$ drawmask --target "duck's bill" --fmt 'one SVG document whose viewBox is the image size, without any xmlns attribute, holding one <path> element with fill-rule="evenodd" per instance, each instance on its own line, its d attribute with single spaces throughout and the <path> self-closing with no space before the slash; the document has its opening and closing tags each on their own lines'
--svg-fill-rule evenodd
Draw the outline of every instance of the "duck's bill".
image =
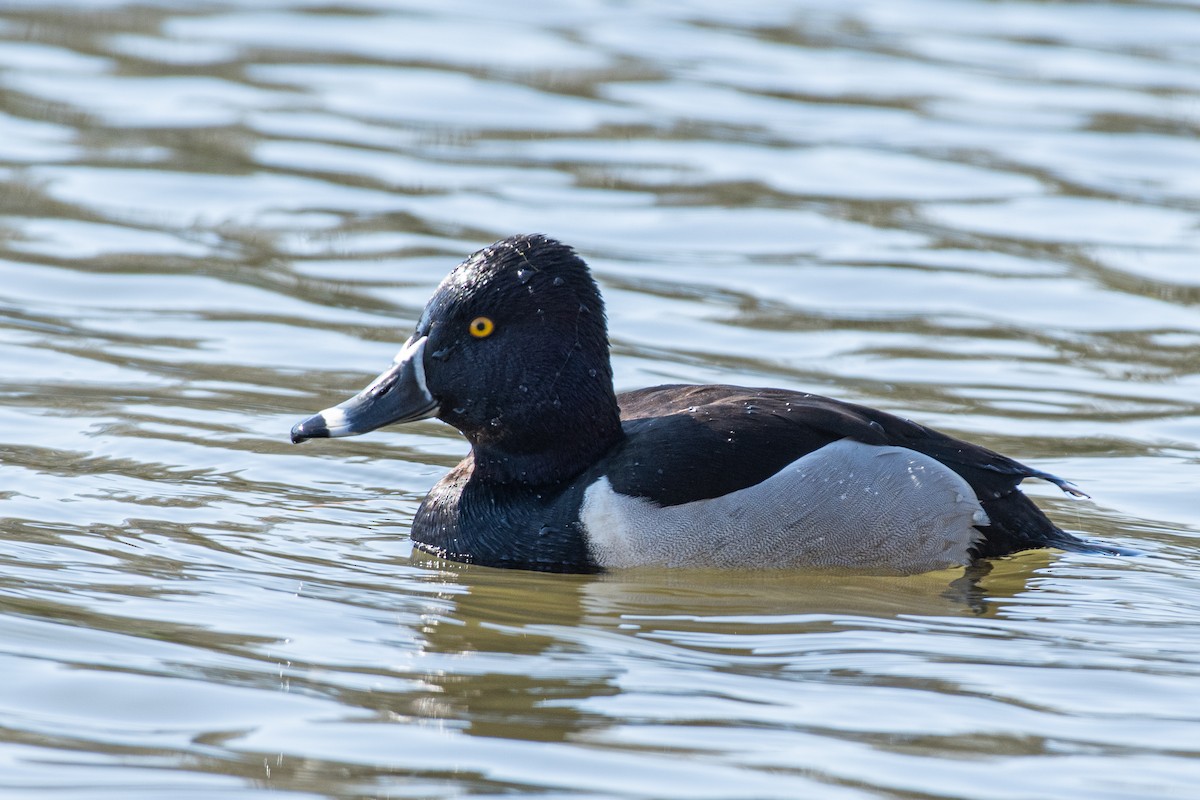
<svg viewBox="0 0 1200 800">
<path fill-rule="evenodd" d="M 291 431 L 292 442 L 297 443 L 316 438 L 327 438 L 351 436 L 369 432 L 390 424 L 408 422 L 428 418 L 437 415 L 439 403 L 427 390 L 424 365 L 424 352 L 427 339 L 414 337 L 408 341 L 397 355 L 392 366 L 380 375 L 356 396 L 336 406 L 323 410 L 295 425 Z"/>
</svg>

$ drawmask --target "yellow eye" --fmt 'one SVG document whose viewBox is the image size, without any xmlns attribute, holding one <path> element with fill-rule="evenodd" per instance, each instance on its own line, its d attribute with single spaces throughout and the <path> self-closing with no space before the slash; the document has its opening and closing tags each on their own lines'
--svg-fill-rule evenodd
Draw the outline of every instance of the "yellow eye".
<svg viewBox="0 0 1200 800">
<path fill-rule="evenodd" d="M 493 321 L 490 318 L 481 316 L 472 320 L 469 325 L 469 331 L 471 335 L 477 338 L 485 338 L 492 334 L 495 328 Z"/>
</svg>

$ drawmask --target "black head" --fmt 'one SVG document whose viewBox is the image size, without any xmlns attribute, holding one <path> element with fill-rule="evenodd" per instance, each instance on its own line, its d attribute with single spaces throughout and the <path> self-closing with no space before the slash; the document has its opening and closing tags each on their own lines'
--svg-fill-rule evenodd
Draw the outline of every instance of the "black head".
<svg viewBox="0 0 1200 800">
<path fill-rule="evenodd" d="M 459 429 L 472 443 L 476 474 L 488 480 L 536 484 L 551 483 L 572 477 L 621 437 L 618 408 L 614 397 L 603 302 L 585 263 L 566 245 L 539 234 L 506 238 L 471 255 L 444 279 L 427 305 L 416 329 L 393 366 L 354 399 L 313 417 L 293 428 L 293 440 L 362 433 L 389 423 L 436 416 Z"/>
</svg>

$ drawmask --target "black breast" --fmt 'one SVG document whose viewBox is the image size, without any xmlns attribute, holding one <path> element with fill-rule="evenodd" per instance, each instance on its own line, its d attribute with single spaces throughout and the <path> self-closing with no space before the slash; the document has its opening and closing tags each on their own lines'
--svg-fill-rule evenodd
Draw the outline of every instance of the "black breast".
<svg viewBox="0 0 1200 800">
<path fill-rule="evenodd" d="M 579 481 L 556 487 L 530 487 L 518 484 L 495 484 L 481 480 L 475 473 L 473 458 L 469 456 L 436 484 L 419 507 L 412 526 L 412 538 L 421 549 L 452 560 L 486 566 L 556 572 L 581 573 L 595 572 L 599 569 L 590 559 L 577 515 L 585 486 Z"/>
</svg>

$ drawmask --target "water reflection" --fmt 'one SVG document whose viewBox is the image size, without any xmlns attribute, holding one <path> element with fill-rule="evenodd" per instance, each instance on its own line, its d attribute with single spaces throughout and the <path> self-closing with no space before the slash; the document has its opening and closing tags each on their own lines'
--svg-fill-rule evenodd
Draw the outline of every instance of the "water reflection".
<svg viewBox="0 0 1200 800">
<path fill-rule="evenodd" d="M 426 558 L 427 566 L 446 568 L 460 586 L 450 606 L 424 618 L 416 657 L 405 672 L 428 686 L 427 693 L 397 695 L 385 711 L 404 718 L 446 721 L 470 735 L 564 742 L 581 733 L 609 727 L 614 721 L 605 714 L 587 713 L 597 699 L 618 697 L 627 674 L 645 669 L 681 671 L 684 682 L 670 691 L 691 695 L 694 670 L 773 678 L 792 671 L 822 675 L 837 661 L 843 679 L 850 679 L 868 639 L 829 646 L 855 629 L 896 629 L 896 616 L 962 618 L 994 616 L 996 607 L 1020 593 L 1046 556 L 1007 570 L 987 591 L 979 584 L 992 569 L 987 565 L 962 576 L 962 570 L 923 576 L 915 580 L 820 574 L 635 571 L 599 577 L 568 577 L 554 583 Z M 911 629 L 928 629 L 927 623 L 913 623 Z"/>
</svg>

